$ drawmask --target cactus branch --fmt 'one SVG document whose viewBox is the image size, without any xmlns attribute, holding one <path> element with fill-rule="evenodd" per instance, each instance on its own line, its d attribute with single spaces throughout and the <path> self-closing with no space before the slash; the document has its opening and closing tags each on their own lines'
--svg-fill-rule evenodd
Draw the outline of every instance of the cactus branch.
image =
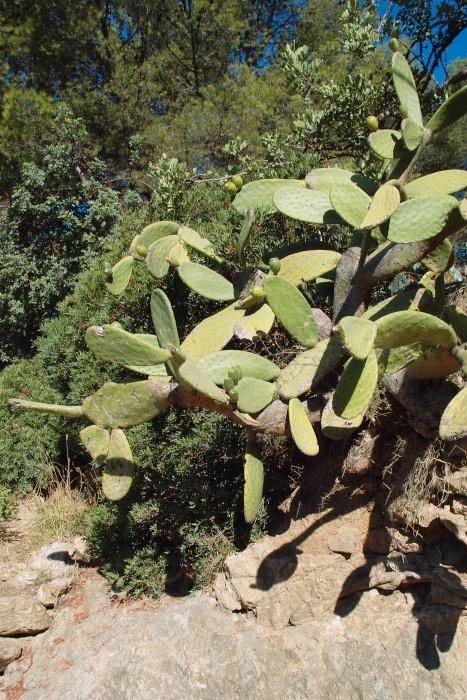
<svg viewBox="0 0 467 700">
<path fill-rule="evenodd" d="M 83 416 L 83 411 L 81 406 L 68 406 L 29 401 L 15 398 L 8 398 L 8 405 L 15 408 L 19 408 L 23 410 L 31 410 L 48 413 L 59 416 L 75 419 Z"/>
</svg>

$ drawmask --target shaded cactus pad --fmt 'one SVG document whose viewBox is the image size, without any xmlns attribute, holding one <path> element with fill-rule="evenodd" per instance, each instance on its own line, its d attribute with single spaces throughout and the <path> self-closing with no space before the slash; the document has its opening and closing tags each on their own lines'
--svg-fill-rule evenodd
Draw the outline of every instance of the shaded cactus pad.
<svg viewBox="0 0 467 700">
<path fill-rule="evenodd" d="M 264 468 L 258 446 L 254 441 L 250 441 L 245 455 L 244 474 L 244 515 L 246 523 L 250 524 L 254 522 L 262 500 L 264 476 Z"/>
<path fill-rule="evenodd" d="M 129 444 L 123 431 L 119 429 L 114 429 L 111 434 L 106 466 L 105 467 L 102 480 L 102 489 L 105 496 L 108 500 L 115 501 L 121 500 L 128 492 L 131 486 L 133 477 L 134 469 L 133 458 Z"/>
</svg>

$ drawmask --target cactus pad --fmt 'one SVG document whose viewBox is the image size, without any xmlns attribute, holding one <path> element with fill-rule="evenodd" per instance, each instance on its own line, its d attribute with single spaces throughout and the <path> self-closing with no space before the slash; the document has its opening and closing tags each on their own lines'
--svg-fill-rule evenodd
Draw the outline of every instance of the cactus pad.
<svg viewBox="0 0 467 700">
<path fill-rule="evenodd" d="M 168 378 L 166 365 L 161 363 L 156 365 L 135 365 L 125 364 L 124 366 L 128 369 L 139 374 L 145 375 L 146 377 L 153 376 Z M 157 348 L 160 348 L 159 342 L 156 336 L 148 334 L 134 334 L 134 337 L 139 338 Z"/>
<path fill-rule="evenodd" d="M 390 184 L 386 184 L 379 188 L 375 194 L 368 210 L 361 224 L 360 228 L 366 230 L 370 230 L 380 226 L 390 218 L 396 210 L 400 203 L 400 193 L 397 187 Z"/>
<path fill-rule="evenodd" d="M 170 235 L 159 239 L 149 246 L 146 261 L 146 265 L 149 272 L 156 278 L 164 278 L 168 271 L 170 266 L 169 259 L 172 250 L 179 242 L 177 235 Z"/>
<path fill-rule="evenodd" d="M 398 372 L 416 361 L 423 353 L 420 343 L 414 343 L 409 345 L 396 347 L 388 351 L 382 351 L 389 353 L 387 358 L 386 367 L 386 374 L 392 374 Z"/>
<path fill-rule="evenodd" d="M 467 436 L 467 385 L 452 399 L 444 411 L 440 421 L 439 434 L 441 438 L 448 441 L 459 440 Z"/>
<path fill-rule="evenodd" d="M 111 434 L 106 466 L 105 467 L 102 480 L 102 490 L 105 496 L 108 500 L 115 501 L 121 500 L 128 492 L 132 483 L 134 468 L 132 455 L 130 447 L 125 435 L 122 430 L 114 429 Z"/>
<path fill-rule="evenodd" d="M 376 320 L 377 332 L 374 346 L 385 349 L 416 343 L 429 346 L 439 345 L 451 350 L 457 343 L 457 338 L 452 328 L 439 318 L 426 313 L 408 310 L 393 313 Z"/>
<path fill-rule="evenodd" d="M 446 308 L 446 314 L 449 321 L 462 343 L 467 342 L 467 315 L 462 311 L 460 307 L 453 305 L 448 305 Z"/>
<path fill-rule="evenodd" d="M 343 372 L 333 396 L 333 408 L 336 414 L 343 418 L 352 420 L 360 415 L 364 414 L 370 403 L 377 385 L 378 377 L 378 364 L 376 354 L 373 349 L 365 360 L 357 360 L 352 357 L 346 364 Z"/>
<path fill-rule="evenodd" d="M 177 234 L 180 240 L 189 247 L 195 250 L 203 255 L 220 263 L 223 263 L 222 259 L 217 254 L 211 242 L 207 239 L 200 236 L 199 233 L 192 229 L 184 226 L 182 226 L 178 229 Z"/>
<path fill-rule="evenodd" d="M 264 476 L 264 468 L 258 446 L 255 441 L 249 441 L 245 455 L 244 476 L 244 515 L 246 523 L 250 524 L 254 522 L 262 500 Z"/>
<path fill-rule="evenodd" d="M 276 388 L 274 384 L 258 379 L 250 377 L 243 377 L 238 383 L 236 388 L 238 392 L 237 406 L 242 413 L 253 414 L 257 414 L 266 408 L 276 397 Z"/>
<path fill-rule="evenodd" d="M 277 276 L 266 277 L 263 285 L 267 302 L 284 328 L 293 338 L 306 347 L 314 347 L 318 341 L 318 329 L 310 306 L 305 298 L 297 288 L 285 278 Z"/>
<path fill-rule="evenodd" d="M 450 214 L 460 204 L 454 197 L 444 194 L 439 195 L 421 196 L 401 203 L 389 221 L 381 228 L 391 242 L 402 243 L 412 243 L 432 238 L 442 231 Z"/>
<path fill-rule="evenodd" d="M 124 292 L 130 280 L 134 261 L 133 256 L 126 256 L 115 265 L 112 270 L 112 282 L 106 282 L 106 286 L 109 292 L 117 296 Z"/>
<path fill-rule="evenodd" d="M 160 346 L 165 349 L 167 343 L 170 343 L 176 347 L 180 347 L 180 343 L 175 319 L 172 307 L 170 301 L 165 293 L 160 289 L 156 289 L 151 295 L 150 309 L 153 323 Z"/>
<path fill-rule="evenodd" d="M 462 170 L 453 169 L 433 173 L 419 178 L 405 185 L 404 189 L 407 196 L 411 198 L 427 195 L 444 194 L 449 195 L 463 190 L 467 188 L 467 172 Z"/>
<path fill-rule="evenodd" d="M 195 362 L 207 355 L 224 348 L 234 335 L 234 327 L 238 320 L 242 319 L 245 313 L 244 309 L 236 309 L 234 304 L 205 319 L 193 329 L 185 339 L 181 345 L 181 349 Z"/>
<path fill-rule="evenodd" d="M 436 133 L 449 126 L 467 113 L 467 84 L 450 96 L 446 102 L 442 104 L 429 121 L 426 126 L 431 132 Z"/>
<path fill-rule="evenodd" d="M 411 377 L 418 380 L 431 380 L 442 379 L 454 373 L 458 372 L 461 368 L 461 363 L 450 351 L 442 347 L 428 347 L 422 353 L 414 362 L 410 364 L 407 370 L 407 374 Z"/>
<path fill-rule="evenodd" d="M 374 306 L 369 308 L 361 317 L 375 321 L 391 313 L 413 309 L 414 310 L 418 308 L 423 311 L 428 311 L 432 309 L 433 301 L 432 295 L 427 290 L 411 289 L 400 293 L 381 302 Z"/>
<path fill-rule="evenodd" d="M 402 139 L 408 151 L 413 151 L 417 149 L 421 142 L 424 131 L 423 126 L 419 123 L 409 118 L 402 121 Z"/>
<path fill-rule="evenodd" d="M 306 282 L 322 276 L 328 272 L 336 268 L 341 257 L 340 253 L 334 251 L 322 250 L 309 250 L 291 254 L 281 259 L 281 267 L 278 276 L 283 277 L 297 286 L 304 281 Z"/>
<path fill-rule="evenodd" d="M 323 409 L 321 417 L 321 427 L 323 434 L 330 438 L 330 439 L 337 440 L 345 439 L 357 430 L 361 425 L 363 421 L 363 415 L 359 415 L 350 420 L 344 419 L 337 415 L 333 408 L 333 397 L 327 403 Z"/>
<path fill-rule="evenodd" d="M 102 428 L 123 428 L 145 423 L 152 420 L 165 410 L 169 404 L 169 399 L 161 390 L 161 383 L 156 379 L 136 382 L 124 383 L 106 383 L 93 395 L 85 399 L 82 406 L 84 415 L 93 423 Z"/>
<path fill-rule="evenodd" d="M 416 85 L 409 65 L 404 56 L 399 52 L 395 52 L 392 57 L 392 75 L 395 89 L 400 102 L 407 110 L 408 118 L 412 120 L 423 127 L 423 122 Z"/>
<path fill-rule="evenodd" d="M 386 129 L 371 133 L 369 137 L 369 144 L 371 149 L 376 156 L 383 160 L 392 160 L 400 156 L 403 149 L 402 150 L 401 143 L 402 145 L 401 133 L 398 131 Z"/>
<path fill-rule="evenodd" d="M 244 253 L 244 250 L 249 238 L 254 221 L 255 216 L 253 207 L 249 207 L 245 214 L 244 219 L 240 233 L 238 239 L 237 246 L 237 250 L 239 258 L 240 263 L 244 268 L 246 264 Z"/>
<path fill-rule="evenodd" d="M 280 397 L 287 400 L 300 396 L 315 387 L 338 363 L 342 354 L 342 346 L 338 338 L 332 337 L 319 341 L 315 347 L 296 356 L 293 361 L 282 370 L 277 381 L 277 388 Z"/>
<path fill-rule="evenodd" d="M 145 246 L 147 248 L 157 240 L 177 233 L 180 225 L 176 222 L 172 221 L 158 221 L 145 227 L 139 235 L 139 239 L 138 243 Z"/>
<path fill-rule="evenodd" d="M 217 386 L 202 369 L 192 361 L 187 360 L 179 367 L 177 376 L 181 384 L 188 388 L 197 392 L 222 405 L 228 405 L 229 401 L 224 391 Z"/>
<path fill-rule="evenodd" d="M 344 169 L 336 168 L 320 168 L 312 171 L 306 176 L 305 181 L 308 188 L 328 193 L 336 186 L 346 183 L 353 183 L 370 195 L 374 194 L 378 188 L 377 184 L 365 177 Z"/>
<path fill-rule="evenodd" d="M 182 264 L 178 268 L 179 276 L 186 285 L 195 292 L 206 298 L 218 301 L 231 301 L 238 297 L 239 292 L 235 288 L 232 283 L 216 272 L 205 266 L 197 263 L 187 262 Z"/>
<path fill-rule="evenodd" d="M 103 462 L 106 460 L 110 442 L 110 434 L 108 430 L 99 427 L 95 425 L 90 425 L 80 431 L 80 438 L 83 444 L 91 456 L 92 460 L 96 463 L 97 466 L 102 466 Z"/>
<path fill-rule="evenodd" d="M 265 179 L 248 183 L 242 187 L 241 191 L 236 196 L 231 207 L 240 214 L 245 215 L 250 207 L 253 207 L 255 211 L 265 214 L 275 213 L 276 209 L 274 202 L 274 194 L 279 188 L 286 187 L 302 189 L 306 188 L 306 184 L 303 180 Z"/>
<path fill-rule="evenodd" d="M 275 315 L 271 308 L 265 303 L 256 311 L 236 322 L 234 331 L 236 337 L 242 340 L 253 340 L 255 337 L 268 335 L 271 329 L 275 319 Z"/>
<path fill-rule="evenodd" d="M 428 269 L 434 272 L 444 272 L 450 269 L 454 262 L 454 252 L 453 247 L 449 239 L 446 239 L 428 255 L 421 261 Z"/>
<path fill-rule="evenodd" d="M 129 333 L 118 327 L 110 325 L 92 326 L 86 330 L 85 339 L 90 350 L 100 359 L 124 365 L 155 365 L 167 361 L 171 356 L 167 350 L 155 346 L 133 334 Z"/>
<path fill-rule="evenodd" d="M 276 191 L 274 198 L 274 202 L 277 209 L 282 213 L 291 218 L 309 223 L 324 224 L 339 224 L 343 222 L 334 210 L 327 193 L 315 190 L 303 190 L 284 187 Z"/>
<path fill-rule="evenodd" d="M 343 318 L 333 331 L 352 356 L 358 360 L 363 360 L 367 358 L 373 346 L 376 335 L 377 327 L 373 321 L 366 319 L 349 316 Z"/>
<path fill-rule="evenodd" d="M 204 357 L 199 360 L 198 365 L 209 377 L 215 384 L 222 385 L 232 367 L 236 366 L 240 368 L 243 377 L 251 377 L 262 380 L 267 382 L 276 379 L 279 375 L 280 371 L 278 367 L 268 359 L 254 353 L 235 350 L 229 350 L 225 351 L 220 351 Z"/>
<path fill-rule="evenodd" d="M 319 447 L 315 432 L 303 406 L 298 398 L 293 398 L 289 403 L 288 410 L 288 414 L 291 431 L 293 439 L 298 449 L 304 454 L 308 456 L 316 456 L 319 452 Z"/>
<path fill-rule="evenodd" d="M 330 191 L 329 195 L 332 206 L 341 218 L 352 227 L 359 229 L 367 213 L 371 203 L 371 198 L 362 190 L 352 183 L 345 183 L 335 187 Z"/>
</svg>

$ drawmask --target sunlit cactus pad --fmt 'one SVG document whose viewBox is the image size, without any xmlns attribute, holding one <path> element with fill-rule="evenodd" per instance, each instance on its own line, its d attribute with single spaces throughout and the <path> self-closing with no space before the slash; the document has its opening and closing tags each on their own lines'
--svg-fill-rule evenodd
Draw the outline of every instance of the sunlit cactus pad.
<svg viewBox="0 0 467 700">
<path fill-rule="evenodd" d="M 131 256 L 126 256 L 115 265 L 112 269 L 112 280 L 105 283 L 106 284 L 108 291 L 117 296 L 124 292 L 130 280 L 134 262 L 134 258 Z"/>
<path fill-rule="evenodd" d="M 378 364 L 376 354 L 373 349 L 365 360 L 357 360 L 352 357 L 345 365 L 344 370 L 336 388 L 333 398 L 333 408 L 336 414 L 345 419 L 351 420 L 364 413 L 368 407 L 375 391 L 378 379 Z"/>
<path fill-rule="evenodd" d="M 333 399 L 331 397 L 323 409 L 321 417 L 321 429 L 324 435 L 334 440 L 339 440 L 347 438 L 359 428 L 363 421 L 363 415 L 359 415 L 352 419 L 344 419 L 336 414 L 333 407 Z"/>
<path fill-rule="evenodd" d="M 456 169 L 451 169 L 437 172 L 418 178 L 407 184 L 404 188 L 406 195 L 410 198 L 429 195 L 447 194 L 448 195 L 467 189 L 467 171 Z"/>
<path fill-rule="evenodd" d="M 376 156 L 383 160 L 391 160 L 396 158 L 400 155 L 402 148 L 402 143 L 401 132 L 394 130 L 384 129 L 370 134 L 369 139 L 369 144 L 371 149 Z"/>
<path fill-rule="evenodd" d="M 244 515 L 246 523 L 250 524 L 254 522 L 262 500 L 264 476 L 264 468 L 258 446 L 253 441 L 249 442 L 245 456 L 244 473 Z"/>
<path fill-rule="evenodd" d="M 449 239 L 446 239 L 428 255 L 422 259 L 422 263 L 430 270 L 437 273 L 440 272 L 444 272 L 450 269 L 454 262 L 454 250 L 452 244 Z"/>
<path fill-rule="evenodd" d="M 319 447 L 316 435 L 312 425 L 301 402 L 298 398 L 294 398 L 289 401 L 288 412 L 289 422 L 292 436 L 295 443 L 299 450 L 304 454 L 308 456 L 316 456 L 319 452 Z"/>
<path fill-rule="evenodd" d="M 423 127 L 423 122 L 418 95 L 416 86 L 409 64 L 403 55 L 399 52 L 395 52 L 392 57 L 392 75 L 395 89 L 401 105 L 407 109 L 408 118 L 412 120 Z"/>
<path fill-rule="evenodd" d="M 275 320 L 275 315 L 271 308 L 264 302 L 260 308 L 237 322 L 234 330 L 235 336 L 241 340 L 252 340 L 259 337 L 267 336 L 271 329 Z"/>
<path fill-rule="evenodd" d="M 318 342 L 314 348 L 299 354 L 282 370 L 277 381 L 277 389 L 280 397 L 286 400 L 303 395 L 319 384 L 322 379 L 337 365 L 342 355 L 342 345 L 338 338 L 334 336 Z"/>
<path fill-rule="evenodd" d="M 330 191 L 329 195 L 332 207 L 343 220 L 351 226 L 360 230 L 363 221 L 366 216 L 372 200 L 364 191 L 352 183 L 345 183 L 335 187 Z"/>
<path fill-rule="evenodd" d="M 306 185 L 304 180 L 267 179 L 255 181 L 244 185 L 241 190 L 236 196 L 232 205 L 235 210 L 240 214 L 245 215 L 250 207 L 253 207 L 255 211 L 263 213 L 273 213 L 277 210 L 274 201 L 274 195 L 277 189 L 283 187 L 305 189 Z"/>
<path fill-rule="evenodd" d="M 110 434 L 108 430 L 101 428 L 96 425 L 91 425 L 84 428 L 80 431 L 80 439 L 97 466 L 101 466 L 107 457 L 110 443 Z"/>
<path fill-rule="evenodd" d="M 229 403 L 228 398 L 224 391 L 218 387 L 200 367 L 190 360 L 187 360 L 179 367 L 177 377 L 184 386 L 199 393 L 216 402 L 222 405 L 226 405 Z"/>
<path fill-rule="evenodd" d="M 154 365 L 162 363 L 170 358 L 170 352 L 146 341 L 134 334 L 129 333 L 121 328 L 113 325 L 106 325 L 102 326 L 92 326 L 86 330 L 85 339 L 90 350 L 100 359 L 125 365 Z"/>
<path fill-rule="evenodd" d="M 264 410 L 277 396 L 275 384 L 250 377 L 243 377 L 238 383 L 237 387 L 238 395 L 237 405 L 239 410 L 244 413 L 251 414 L 256 414 Z"/>
<path fill-rule="evenodd" d="M 400 203 L 400 192 L 396 186 L 389 184 L 385 184 L 377 190 L 371 202 L 370 206 L 361 223 L 360 228 L 370 230 L 380 226 L 390 218 L 396 210 Z"/>
<path fill-rule="evenodd" d="M 459 440 L 467 436 L 467 385 L 453 398 L 444 411 L 440 421 L 439 434 L 442 439 L 447 440 Z"/>
<path fill-rule="evenodd" d="M 134 469 L 133 460 L 130 446 L 126 437 L 122 430 L 116 429 L 111 432 L 108 454 L 102 480 L 102 490 L 105 496 L 108 500 L 115 501 L 121 500 L 128 492 L 131 486 L 133 477 Z"/>
<path fill-rule="evenodd" d="M 218 273 L 203 265 L 191 262 L 185 262 L 178 267 L 178 273 L 183 282 L 191 289 L 202 296 L 209 299 L 219 301 L 231 301 L 238 297 L 239 293 L 231 282 Z"/>
<path fill-rule="evenodd" d="M 318 341 L 318 331 L 312 310 L 305 298 L 293 284 L 286 279 L 278 276 L 265 278 L 263 286 L 267 302 L 286 331 L 304 347 L 314 347 Z"/>
<path fill-rule="evenodd" d="M 238 366 L 241 370 L 243 377 L 252 377 L 266 381 L 270 381 L 274 380 L 279 376 L 280 370 L 273 362 L 252 352 L 233 350 L 227 350 L 214 353 L 204 357 L 199 360 L 198 365 L 216 384 L 222 385 L 225 378 L 233 367 Z"/>
<path fill-rule="evenodd" d="M 180 347 L 192 360 L 196 362 L 203 357 L 224 348 L 234 335 L 234 327 L 238 320 L 242 319 L 245 314 L 245 310 L 241 309 L 236 309 L 234 304 L 233 304 L 207 318 L 195 327 L 182 343 Z"/>
<path fill-rule="evenodd" d="M 342 223 L 342 220 L 334 210 L 329 199 L 329 195 L 325 192 L 310 189 L 304 190 L 295 189 L 288 187 L 284 187 L 276 192 L 274 198 L 274 204 L 279 211 L 291 218 L 309 223 L 322 224 L 337 224 Z"/>
<path fill-rule="evenodd" d="M 338 325 L 334 327 L 333 331 L 348 351 L 358 360 L 363 360 L 367 358 L 373 346 L 376 335 L 377 327 L 373 321 L 366 319 L 349 316 L 343 318 Z"/>
<path fill-rule="evenodd" d="M 310 250 L 293 253 L 281 259 L 281 267 L 278 276 L 285 278 L 297 286 L 303 282 L 310 281 L 318 277 L 321 277 L 328 272 L 336 268 L 341 257 L 340 253 L 334 251 L 324 250 Z"/>
<path fill-rule="evenodd" d="M 384 224 L 382 230 L 390 241 L 398 243 L 412 243 L 432 238 L 442 231 L 451 213 L 460 204 L 454 197 L 444 194 L 439 195 L 421 196 L 401 203 L 387 224 Z"/>
<path fill-rule="evenodd" d="M 158 379 L 124 383 L 107 383 L 91 396 L 85 399 L 82 406 L 84 415 L 93 423 L 102 428 L 123 428 L 145 423 L 157 417 L 169 404 L 168 397 L 161 393 Z"/>
<path fill-rule="evenodd" d="M 451 350 L 457 343 L 457 338 L 452 328 L 442 320 L 430 314 L 410 310 L 393 313 L 376 320 L 377 330 L 375 341 L 375 347 L 388 349 L 417 342 L 426 345 L 439 345 Z"/>
<path fill-rule="evenodd" d="M 461 341 L 463 343 L 467 342 L 467 315 L 463 312 L 461 308 L 455 305 L 448 305 L 446 308 L 447 317 L 450 323 L 453 327 L 457 335 Z"/>
<path fill-rule="evenodd" d="M 331 167 L 333 168 L 319 168 L 314 170 L 307 174 L 305 181 L 308 188 L 324 192 L 329 193 L 332 188 L 339 185 L 350 182 L 356 185 L 370 195 L 376 191 L 377 185 L 371 180 L 363 176 L 344 169 Z"/>
</svg>

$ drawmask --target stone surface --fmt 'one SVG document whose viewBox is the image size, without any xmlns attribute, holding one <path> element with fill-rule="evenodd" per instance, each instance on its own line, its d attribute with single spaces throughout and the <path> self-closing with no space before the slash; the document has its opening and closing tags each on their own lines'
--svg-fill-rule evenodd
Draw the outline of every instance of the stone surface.
<svg viewBox="0 0 467 700">
<path fill-rule="evenodd" d="M 60 578 L 41 585 L 37 592 L 37 598 L 39 602 L 47 608 L 54 608 L 60 597 L 69 591 L 73 584 L 73 578 L 69 578 Z"/>
<path fill-rule="evenodd" d="M 75 566 L 71 556 L 75 551 L 76 547 L 74 543 L 57 541 L 43 547 L 31 555 L 27 563 L 30 569 L 48 572 L 55 577 L 62 576 L 69 576 Z"/>
<path fill-rule="evenodd" d="M 355 550 L 360 539 L 360 531 L 356 528 L 343 526 L 333 535 L 328 540 L 328 547 L 333 552 L 345 554 L 352 554 Z"/>
<path fill-rule="evenodd" d="M 20 594 L 13 596 L 8 596 L 0 597 L 0 636 L 7 636 L 28 635 L 37 634 L 44 631 L 50 627 L 50 620 L 44 607 L 30 595 L 26 594 Z"/>
<path fill-rule="evenodd" d="M 0 673 L 2 673 L 11 662 L 20 657 L 22 651 L 22 647 L 19 640 L 8 638 L 0 638 Z"/>
</svg>

